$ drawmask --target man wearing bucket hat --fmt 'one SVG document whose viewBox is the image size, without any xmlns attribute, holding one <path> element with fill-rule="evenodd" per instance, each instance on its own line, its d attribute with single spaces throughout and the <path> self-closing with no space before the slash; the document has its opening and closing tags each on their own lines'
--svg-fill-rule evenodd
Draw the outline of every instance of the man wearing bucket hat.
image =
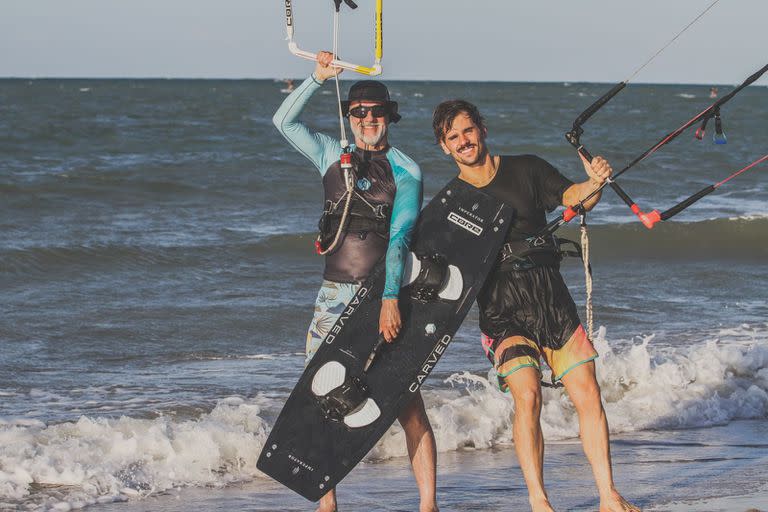
<svg viewBox="0 0 768 512">
<path fill-rule="evenodd" d="M 379 321 L 379 330 L 388 343 L 394 341 L 401 327 L 398 295 L 409 243 L 422 201 L 422 185 L 420 169 L 410 157 L 388 144 L 388 126 L 401 120 L 397 103 L 391 100 L 387 87 L 381 82 L 370 80 L 357 82 L 350 88 L 347 100 L 340 102 L 341 113 L 348 118 L 355 143 L 345 149 L 337 139 L 315 132 L 299 121 L 300 114 L 314 93 L 328 80 L 342 71 L 329 65 L 334 55 L 320 51 L 314 73 L 289 95 L 273 117 L 274 124 L 291 145 L 310 160 L 319 171 L 323 182 L 325 203 L 319 226 L 320 233 L 315 243 L 317 252 L 325 257 L 324 279 L 318 294 L 307 337 L 306 360 L 310 360 L 346 306 L 381 257 L 386 257 L 386 278 Z M 434 435 L 427 417 L 421 395 L 417 395 L 399 416 L 420 495 L 420 512 L 436 512 L 436 449 Z M 333 489 L 321 499 L 318 512 L 336 511 L 336 495 Z"/>
</svg>

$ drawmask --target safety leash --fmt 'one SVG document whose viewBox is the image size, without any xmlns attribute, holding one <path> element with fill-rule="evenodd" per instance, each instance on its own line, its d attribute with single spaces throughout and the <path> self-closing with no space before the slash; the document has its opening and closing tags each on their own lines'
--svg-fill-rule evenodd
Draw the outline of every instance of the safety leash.
<svg viewBox="0 0 768 512">
<path fill-rule="evenodd" d="M 354 191 L 354 178 L 352 172 L 352 155 L 350 149 L 345 126 L 341 100 L 340 83 L 338 72 L 335 76 L 335 86 L 337 99 L 338 113 L 340 132 L 340 144 L 342 151 L 340 158 L 340 166 L 344 176 L 344 181 L 346 190 L 342 199 L 345 199 L 345 204 L 341 220 L 334 238 L 332 242 L 327 248 L 323 249 L 321 239 L 323 235 L 319 235 L 315 242 L 316 252 L 320 255 L 324 255 L 329 253 L 335 249 L 339 242 L 345 226 L 349 212 Z M 338 57 L 339 43 L 339 15 L 340 1 L 336 3 L 336 8 L 334 13 L 333 34 L 333 51 L 334 57 Z M 339 70 L 340 68 L 332 64 L 334 69 Z"/>
<path fill-rule="evenodd" d="M 592 297 L 593 283 L 589 255 L 589 240 L 586 219 L 586 211 L 581 216 L 580 220 L 581 242 L 581 246 L 585 277 L 586 301 L 585 305 L 586 309 L 586 318 L 588 329 L 589 340 L 593 340 L 594 326 Z"/>
</svg>

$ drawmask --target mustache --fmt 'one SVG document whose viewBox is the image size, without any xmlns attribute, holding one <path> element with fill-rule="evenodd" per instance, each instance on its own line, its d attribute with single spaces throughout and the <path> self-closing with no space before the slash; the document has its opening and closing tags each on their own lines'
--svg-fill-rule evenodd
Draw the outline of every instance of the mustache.
<svg viewBox="0 0 768 512">
<path fill-rule="evenodd" d="M 469 143 L 462 146 L 457 149 L 457 152 L 463 151 L 463 150 L 471 148 L 477 146 L 473 143 Z"/>
<path fill-rule="evenodd" d="M 383 123 L 361 123 L 361 126 L 364 127 L 378 127 L 383 125 Z"/>
</svg>

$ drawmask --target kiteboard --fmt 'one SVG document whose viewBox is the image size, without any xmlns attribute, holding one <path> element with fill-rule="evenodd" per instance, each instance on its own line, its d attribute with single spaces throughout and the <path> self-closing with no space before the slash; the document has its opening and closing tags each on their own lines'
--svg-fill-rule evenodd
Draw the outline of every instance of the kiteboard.
<svg viewBox="0 0 768 512">
<path fill-rule="evenodd" d="M 414 397 L 449 345 L 496 260 L 512 215 L 512 208 L 456 177 L 437 194 L 423 210 L 416 225 L 398 302 L 402 318 L 401 333 L 393 343 L 384 343 L 378 332 L 379 315 L 385 280 L 385 263 L 380 262 L 345 309 L 304 371 L 278 417 L 259 457 L 257 468 L 309 500 L 316 501 L 339 483 L 369 451 L 393 423 L 399 413 Z"/>
</svg>

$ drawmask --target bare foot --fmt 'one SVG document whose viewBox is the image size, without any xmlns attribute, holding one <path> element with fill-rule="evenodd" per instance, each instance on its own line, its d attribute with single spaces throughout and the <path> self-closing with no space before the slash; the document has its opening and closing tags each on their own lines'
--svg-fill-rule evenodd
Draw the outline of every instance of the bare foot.
<svg viewBox="0 0 768 512">
<path fill-rule="evenodd" d="M 617 491 L 613 490 L 609 496 L 601 499 L 599 511 L 602 512 L 641 512 L 641 509 L 626 501 Z"/>
<path fill-rule="evenodd" d="M 436 504 L 424 505 L 420 504 L 419 511 L 420 512 L 439 512 L 439 509 Z"/>
<path fill-rule="evenodd" d="M 537 499 L 529 498 L 529 504 L 530 502 L 532 512 L 555 512 L 547 497 L 543 497 Z"/>
</svg>

